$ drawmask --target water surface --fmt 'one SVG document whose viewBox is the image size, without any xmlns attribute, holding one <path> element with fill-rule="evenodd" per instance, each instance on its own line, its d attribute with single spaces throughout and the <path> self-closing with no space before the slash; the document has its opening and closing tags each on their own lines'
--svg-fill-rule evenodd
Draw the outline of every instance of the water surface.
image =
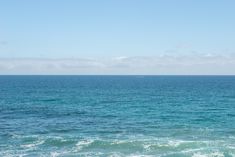
<svg viewBox="0 0 235 157">
<path fill-rule="evenodd" d="M 153 156 L 172 157 L 223 156 L 230 157 L 235 156 L 235 76 L 0 76 L 0 156 L 26 156 L 30 157 L 39 156 L 93 156 L 99 156 L 103 157 L 110 156 Z"/>
</svg>

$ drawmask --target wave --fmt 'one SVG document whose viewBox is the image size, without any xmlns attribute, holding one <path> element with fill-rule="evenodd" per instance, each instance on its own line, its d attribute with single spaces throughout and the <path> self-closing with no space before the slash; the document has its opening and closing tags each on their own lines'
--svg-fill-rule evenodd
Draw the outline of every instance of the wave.
<svg viewBox="0 0 235 157">
<path fill-rule="evenodd" d="M 235 157 L 235 146 L 234 137 L 230 137 L 226 139 L 214 140 L 185 140 L 181 139 L 167 138 L 145 137 L 145 136 L 114 139 L 97 137 L 86 137 L 60 136 L 49 136 L 37 135 L 27 136 L 13 135 L 12 139 L 16 144 L 9 146 L 3 150 L 0 149 L 0 156 L 49 156 L 53 157 L 60 156 L 95 156 L 124 157 L 124 156 L 131 157 L 142 157 L 147 156 L 171 157 L 175 156 L 192 157 Z"/>
</svg>

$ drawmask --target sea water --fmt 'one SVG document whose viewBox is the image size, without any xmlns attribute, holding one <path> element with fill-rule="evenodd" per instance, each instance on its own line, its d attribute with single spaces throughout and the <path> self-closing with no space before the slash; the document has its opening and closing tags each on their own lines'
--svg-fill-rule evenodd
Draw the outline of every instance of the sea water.
<svg viewBox="0 0 235 157">
<path fill-rule="evenodd" d="M 34 157 L 39 156 L 52 157 L 61 156 L 67 157 L 74 156 L 82 157 L 89 156 L 94 157 L 98 156 L 103 157 L 149 156 L 174 157 L 202 157 L 206 156 L 215 157 L 231 157 L 235 156 L 235 76 L 0 76 L 0 157 L 21 156 Z"/>
</svg>

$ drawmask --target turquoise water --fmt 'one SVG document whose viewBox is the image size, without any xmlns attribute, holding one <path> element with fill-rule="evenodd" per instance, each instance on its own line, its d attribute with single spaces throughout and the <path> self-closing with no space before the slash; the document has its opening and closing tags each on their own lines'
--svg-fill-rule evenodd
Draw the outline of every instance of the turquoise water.
<svg viewBox="0 0 235 157">
<path fill-rule="evenodd" d="M 92 156 L 111 157 L 142 156 L 187 157 L 221 156 L 231 157 L 235 156 L 235 76 L 0 76 L 0 156 L 25 156 L 29 157 L 42 156 Z"/>
</svg>

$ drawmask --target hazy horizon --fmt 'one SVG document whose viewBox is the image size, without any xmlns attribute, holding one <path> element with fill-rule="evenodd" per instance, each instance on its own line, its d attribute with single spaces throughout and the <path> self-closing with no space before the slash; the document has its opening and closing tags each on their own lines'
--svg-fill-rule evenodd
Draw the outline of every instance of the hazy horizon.
<svg viewBox="0 0 235 157">
<path fill-rule="evenodd" d="M 18 1 L 14 0 L 0 2 L 0 75 L 12 75 L 16 74 L 37 75 L 46 75 L 50 74 L 55 75 L 117 75 L 235 75 L 235 47 L 234 42 L 235 30 L 235 22 L 233 19 L 235 2 L 231 0 L 219 1 L 196 1 L 190 0 L 168 1 L 157 1 L 151 0 L 143 1 L 139 0 L 119 1 L 109 0 L 95 1 L 77 1 L 73 0 L 65 1 L 49 1 L 43 0 L 39 2 L 27 0 Z"/>
</svg>

